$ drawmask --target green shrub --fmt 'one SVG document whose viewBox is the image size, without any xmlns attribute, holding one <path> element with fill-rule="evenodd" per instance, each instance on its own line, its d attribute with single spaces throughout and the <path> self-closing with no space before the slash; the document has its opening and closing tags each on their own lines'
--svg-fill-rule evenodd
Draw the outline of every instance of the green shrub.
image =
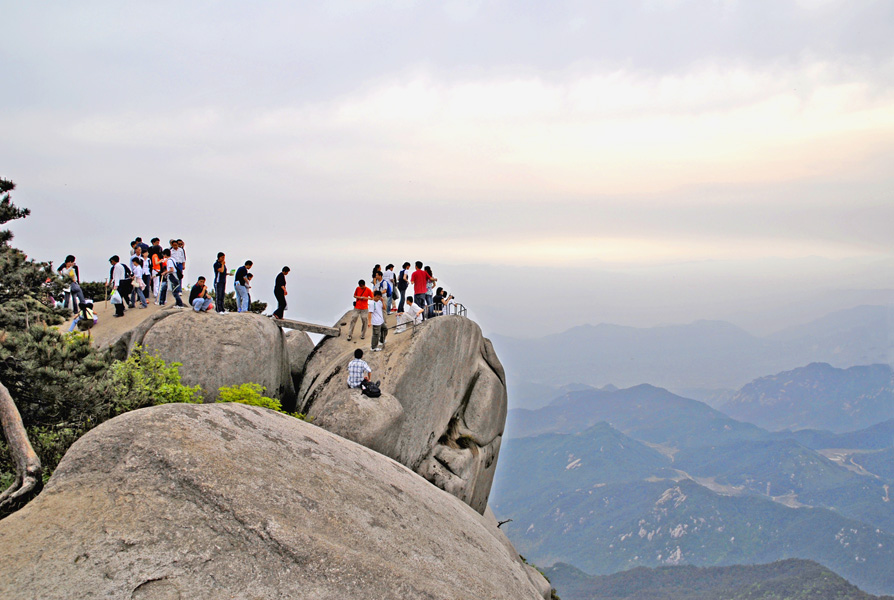
<svg viewBox="0 0 894 600">
<path fill-rule="evenodd" d="M 278 412 L 282 412 L 282 404 L 276 399 L 263 396 L 266 388 L 256 383 L 249 382 L 236 386 L 226 386 L 219 388 L 219 397 L 217 402 L 232 402 L 267 408 Z"/>
<path fill-rule="evenodd" d="M 84 294 L 86 299 L 93 299 L 95 304 L 97 304 L 104 301 L 108 296 L 108 290 L 104 282 L 81 282 L 80 286 Z"/>
<path fill-rule="evenodd" d="M 236 386 L 226 386 L 219 388 L 219 397 L 217 402 L 232 402 L 271 409 L 307 422 L 312 422 L 313 418 L 307 416 L 303 413 L 295 413 L 284 411 L 280 401 L 262 395 L 267 391 L 265 387 L 258 384 L 249 382 Z"/>
<path fill-rule="evenodd" d="M 225 294 L 224 303 L 224 309 L 229 312 L 237 312 L 237 301 L 235 292 L 229 292 Z M 249 307 L 249 312 L 261 314 L 265 311 L 268 305 L 267 303 L 255 300 L 251 300 Z M 209 295 L 214 299 L 215 294 L 209 285 Z"/>
<path fill-rule="evenodd" d="M 148 406 L 178 402 L 189 403 L 201 403 L 202 397 L 199 386 L 187 386 L 182 384 L 179 369 L 180 363 L 172 363 L 168 366 L 160 357 L 148 353 L 137 345 L 126 361 L 116 362 L 111 369 L 111 382 L 114 395 L 113 400 L 109 407 L 110 416 Z"/>
<path fill-rule="evenodd" d="M 45 479 L 49 476 L 70 446 L 85 433 L 106 420 L 128 411 L 149 406 L 174 402 L 202 402 L 198 387 L 182 385 L 177 362 L 167 366 L 162 360 L 137 347 L 126 361 L 111 361 L 106 354 L 97 352 L 84 334 L 63 334 L 44 326 L 33 326 L 25 334 L 9 335 L 0 340 L 0 373 L 10 389 L 27 430 L 30 440 L 44 467 Z M 8 448 L 0 444 L 0 480 L 15 472 Z"/>
</svg>

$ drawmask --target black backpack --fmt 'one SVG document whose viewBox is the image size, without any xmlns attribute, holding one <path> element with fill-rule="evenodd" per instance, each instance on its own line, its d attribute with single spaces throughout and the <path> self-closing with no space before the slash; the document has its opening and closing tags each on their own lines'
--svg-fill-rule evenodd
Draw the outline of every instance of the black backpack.
<svg viewBox="0 0 894 600">
<path fill-rule="evenodd" d="M 361 382 L 361 392 L 362 394 L 372 398 L 376 398 L 381 396 L 380 381 L 374 382 L 366 380 Z"/>
</svg>

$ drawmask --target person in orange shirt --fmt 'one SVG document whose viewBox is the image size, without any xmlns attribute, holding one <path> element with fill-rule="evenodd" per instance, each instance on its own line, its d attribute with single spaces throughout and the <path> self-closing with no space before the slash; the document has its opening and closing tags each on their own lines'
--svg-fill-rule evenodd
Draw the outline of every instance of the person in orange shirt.
<svg viewBox="0 0 894 600">
<path fill-rule="evenodd" d="M 348 329 L 347 341 L 351 341 L 355 324 L 358 318 L 362 321 L 361 339 L 365 339 L 365 335 L 368 325 L 368 301 L 373 297 L 373 293 L 366 285 L 365 280 L 358 280 L 358 286 L 354 292 L 354 307 L 351 313 L 351 320 Z"/>
</svg>

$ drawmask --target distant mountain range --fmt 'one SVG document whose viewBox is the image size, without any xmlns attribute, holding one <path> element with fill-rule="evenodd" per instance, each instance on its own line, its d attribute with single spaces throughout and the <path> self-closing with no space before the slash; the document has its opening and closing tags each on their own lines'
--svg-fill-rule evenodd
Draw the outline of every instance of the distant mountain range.
<svg viewBox="0 0 894 600">
<path fill-rule="evenodd" d="M 496 335 L 491 338 L 508 374 L 511 407 L 535 408 L 544 405 L 560 387 L 572 382 L 594 386 L 614 385 L 626 387 L 646 382 L 673 390 L 702 390 L 706 398 L 712 394 L 739 388 L 754 379 L 767 374 L 790 370 L 814 362 L 825 362 L 840 368 L 871 364 L 894 364 L 894 308 L 886 306 L 862 306 L 834 313 L 808 324 L 788 329 L 766 337 L 757 337 L 729 323 L 718 321 L 699 321 L 691 324 L 648 328 L 638 328 L 614 325 L 583 325 L 558 334 L 535 339 L 523 340 Z"/>
<path fill-rule="evenodd" d="M 644 384 L 621 390 L 590 390 L 569 392 L 553 400 L 548 406 L 536 410 L 511 409 L 507 416 L 506 437 L 523 437 L 547 433 L 574 433 L 582 431 L 603 420 L 626 434 L 651 443 L 671 445 L 675 448 L 720 443 L 731 440 L 752 439 L 766 439 L 767 432 L 754 425 L 737 421 L 701 402 L 678 396 L 662 388 Z"/>
<path fill-rule="evenodd" d="M 561 595 L 562 600 L 811 600 L 894 600 L 891 596 L 880 597 L 867 594 L 816 562 L 796 559 L 789 559 L 768 564 L 757 565 L 703 568 L 688 566 L 649 568 L 641 567 L 612 575 L 591 576 L 568 564 L 559 563 L 543 571 Z"/>
<path fill-rule="evenodd" d="M 824 363 L 813 363 L 804 367 L 760 378 L 746 385 L 720 408 L 723 412 L 739 420 L 747 421 L 772 430 L 813 428 L 830 430 L 838 433 L 867 427 L 885 420 L 894 419 L 894 371 L 887 363 L 839 369 Z"/>
<path fill-rule="evenodd" d="M 793 431 L 787 430 L 775 432 L 772 436 L 779 439 L 792 439 L 812 449 L 836 449 L 879 450 L 894 447 L 894 419 L 890 419 L 858 431 L 837 434 L 827 430 L 808 429 Z"/>
<path fill-rule="evenodd" d="M 766 562 L 795 557 L 819 561 L 872 593 L 894 593 L 894 505 L 889 494 L 894 484 L 890 468 L 891 448 L 879 449 L 888 430 L 885 424 L 843 436 L 828 432 L 773 433 L 733 419 L 704 404 L 645 384 L 624 390 L 586 390 L 566 393 L 541 410 L 511 409 L 491 501 L 497 515 L 514 520 L 503 527 L 521 553 L 542 566 L 561 560 L 596 574 L 607 574 L 639 566 L 653 567 L 688 563 L 703 566 Z M 852 441 L 875 450 L 818 451 L 801 444 L 798 440 Z"/>
</svg>

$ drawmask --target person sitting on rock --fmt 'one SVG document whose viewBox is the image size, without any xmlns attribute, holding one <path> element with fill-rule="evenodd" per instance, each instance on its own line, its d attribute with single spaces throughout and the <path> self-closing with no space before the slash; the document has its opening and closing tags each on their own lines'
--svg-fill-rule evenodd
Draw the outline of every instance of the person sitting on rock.
<svg viewBox="0 0 894 600">
<path fill-rule="evenodd" d="M 190 304 L 196 312 L 203 312 L 210 311 L 213 304 L 212 300 L 209 296 L 206 285 L 206 279 L 204 276 L 200 276 L 197 281 L 190 291 L 189 302 Z"/>
<path fill-rule="evenodd" d="M 357 348 L 354 353 L 354 359 L 348 365 L 348 374 L 347 383 L 349 388 L 359 388 L 364 380 L 370 380 L 371 370 L 369 364 L 362 360 L 364 350 Z"/>
<path fill-rule="evenodd" d="M 406 297 L 405 311 L 398 313 L 397 318 L 398 327 L 395 330 L 395 334 L 401 333 L 406 330 L 406 325 L 413 323 L 421 323 L 422 319 L 422 308 L 415 304 L 412 296 Z"/>
<path fill-rule="evenodd" d="M 351 313 L 351 320 L 348 329 L 347 341 L 351 341 L 355 324 L 359 317 L 362 325 L 361 332 L 361 340 L 365 339 L 365 335 L 367 328 L 368 319 L 367 315 L 368 311 L 368 300 L 373 297 L 373 293 L 366 285 L 365 280 L 358 280 L 358 286 L 354 292 L 354 308 Z"/>
<path fill-rule="evenodd" d="M 92 299 L 87 299 L 80 305 L 78 315 L 75 316 L 68 331 L 71 332 L 77 327 L 81 331 L 86 331 L 90 329 L 98 322 L 98 318 L 93 311 L 94 304 Z"/>
<path fill-rule="evenodd" d="M 375 352 L 381 351 L 384 347 L 387 334 L 387 327 L 385 320 L 384 304 L 382 299 L 383 295 L 381 291 L 377 290 L 374 293 L 374 300 L 368 306 L 369 324 L 372 330 L 371 350 Z M 378 345 L 381 340 L 381 347 Z"/>
</svg>

